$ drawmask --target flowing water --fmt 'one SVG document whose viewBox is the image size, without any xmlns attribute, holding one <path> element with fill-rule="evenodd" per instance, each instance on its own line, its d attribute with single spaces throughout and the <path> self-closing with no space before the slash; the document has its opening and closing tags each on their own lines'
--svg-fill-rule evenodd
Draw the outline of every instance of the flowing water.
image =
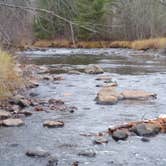
<svg viewBox="0 0 166 166">
<path fill-rule="evenodd" d="M 25 120 L 26 125 L 18 128 L 0 128 L 0 166 L 46 166 L 47 159 L 36 159 L 25 157 L 25 151 L 30 148 L 41 147 L 49 151 L 58 157 L 60 166 L 70 166 L 75 161 L 79 161 L 80 166 L 139 166 L 145 165 L 150 166 L 166 166 L 166 135 L 161 134 L 153 138 L 147 143 L 142 142 L 140 137 L 131 137 L 126 141 L 122 141 L 116 142 L 109 138 L 109 143 L 105 145 L 93 145 L 93 137 L 84 137 L 79 134 L 95 133 L 107 130 L 109 126 L 117 125 L 126 122 L 144 119 L 156 118 L 161 114 L 166 114 L 166 56 L 154 53 L 124 49 L 47 49 L 38 51 L 32 50 L 21 53 L 30 58 L 30 62 L 39 65 L 48 65 L 51 69 L 51 73 L 61 74 L 65 79 L 57 84 L 52 82 L 44 81 L 40 82 L 40 86 L 32 91 L 39 94 L 38 98 L 58 98 L 62 99 L 69 105 L 75 106 L 79 109 L 72 114 L 68 112 L 53 112 L 55 111 L 34 113 L 33 115 Z M 69 74 L 65 72 L 72 69 L 80 71 L 88 64 L 98 64 L 106 71 L 105 75 L 109 75 L 114 80 L 118 82 L 120 90 L 127 89 L 142 89 L 147 91 L 154 92 L 158 94 L 157 100 L 143 102 L 123 101 L 115 105 L 104 106 L 96 104 L 94 100 L 100 88 L 95 86 L 104 82 L 95 80 L 99 75 L 89 75 L 83 73 L 79 75 Z M 42 123 L 48 119 L 56 119 L 65 121 L 65 128 L 51 129 L 43 128 Z M 90 158 L 76 155 L 81 151 L 89 149 L 94 150 L 97 154 L 95 158 Z"/>
</svg>

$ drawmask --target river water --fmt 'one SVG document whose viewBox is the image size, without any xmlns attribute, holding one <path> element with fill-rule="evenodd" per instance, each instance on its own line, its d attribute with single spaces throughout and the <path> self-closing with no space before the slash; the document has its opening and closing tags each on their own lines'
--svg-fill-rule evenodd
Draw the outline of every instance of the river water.
<svg viewBox="0 0 166 166">
<path fill-rule="evenodd" d="M 51 68 L 51 73 L 63 76 L 65 80 L 56 83 L 45 81 L 40 82 L 40 86 L 32 91 L 39 94 L 38 98 L 58 98 L 62 99 L 69 105 L 75 106 L 79 109 L 72 114 L 68 112 L 33 112 L 33 115 L 25 120 L 26 125 L 18 128 L 0 128 L 0 166 L 46 166 L 47 159 L 36 159 L 25 157 L 25 151 L 30 148 L 41 147 L 49 151 L 59 159 L 59 166 L 70 166 L 75 161 L 79 161 L 79 166 L 140 166 L 144 165 L 149 166 L 166 166 L 166 135 L 162 134 L 150 139 L 148 143 L 142 142 L 140 137 L 131 137 L 126 141 L 122 141 L 116 142 L 109 138 L 109 143 L 105 145 L 93 145 L 93 137 L 87 137 L 81 136 L 81 134 L 96 133 L 107 130 L 108 127 L 118 125 L 126 122 L 144 119 L 156 118 L 161 114 L 166 114 L 166 56 L 151 52 L 136 51 L 125 49 L 45 49 L 41 50 L 31 50 L 20 53 L 24 56 L 29 57 L 31 63 L 39 65 L 45 65 Z M 80 71 L 88 64 L 99 64 L 105 71 L 105 75 L 109 75 L 114 80 L 118 82 L 118 89 L 122 90 L 127 89 L 141 89 L 152 92 L 157 93 L 158 97 L 156 100 L 143 102 L 123 101 L 115 105 L 102 106 L 96 104 L 94 100 L 100 88 L 95 86 L 104 82 L 95 80 L 99 75 L 90 75 L 83 73 L 79 75 L 67 74 L 67 71 L 74 69 Z M 65 124 L 64 128 L 48 129 L 42 127 L 43 121 L 48 119 L 54 119 L 63 120 Z M 81 151 L 90 149 L 96 152 L 96 157 L 90 158 L 76 155 Z"/>
</svg>

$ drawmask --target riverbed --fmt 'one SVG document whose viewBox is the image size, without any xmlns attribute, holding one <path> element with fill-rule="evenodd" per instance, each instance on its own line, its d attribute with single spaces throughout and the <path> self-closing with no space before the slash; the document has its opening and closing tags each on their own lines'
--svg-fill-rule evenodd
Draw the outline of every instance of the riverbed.
<svg viewBox="0 0 166 166">
<path fill-rule="evenodd" d="M 60 166 L 70 166 L 75 161 L 79 161 L 79 166 L 135 166 L 139 165 L 156 166 L 165 166 L 166 162 L 166 147 L 166 135 L 162 134 L 150 139 L 148 143 L 142 142 L 140 136 L 131 137 L 125 141 L 115 142 L 110 136 L 108 144 L 100 145 L 93 145 L 94 138 L 82 136 L 82 134 L 95 133 L 101 132 L 106 130 L 111 126 L 115 126 L 127 122 L 156 118 L 162 114 L 166 114 L 166 97 L 165 93 L 166 85 L 166 56 L 152 52 L 136 51 L 128 49 L 53 49 L 29 50 L 18 54 L 29 58 L 28 63 L 36 64 L 42 66 L 46 66 L 50 68 L 50 73 L 62 76 L 65 79 L 57 82 L 41 81 L 39 87 L 29 91 L 38 94 L 37 98 L 44 99 L 55 98 L 64 100 L 68 106 L 74 106 L 78 108 L 74 113 L 58 111 L 38 112 L 33 112 L 33 115 L 25 120 L 26 125 L 18 128 L 0 128 L 0 166 L 46 166 L 47 159 L 29 158 L 25 155 L 25 151 L 30 148 L 40 147 L 47 150 L 53 154 L 58 158 Z M 83 73 L 82 70 L 89 64 L 99 64 L 105 71 L 104 75 L 109 76 L 118 83 L 118 89 L 122 90 L 127 89 L 140 89 L 156 93 L 158 96 L 156 100 L 146 101 L 122 101 L 114 105 L 97 105 L 95 101 L 96 94 L 101 89 L 95 85 L 104 85 L 103 81 L 97 81 L 96 78 L 102 75 L 92 75 Z M 43 121 L 50 119 L 64 120 L 65 124 L 63 128 L 50 129 L 42 127 Z M 82 150 L 89 150 L 94 151 L 97 155 L 92 158 L 77 155 Z M 73 70 L 80 71 L 82 74 L 69 74 L 68 70 Z"/>
</svg>

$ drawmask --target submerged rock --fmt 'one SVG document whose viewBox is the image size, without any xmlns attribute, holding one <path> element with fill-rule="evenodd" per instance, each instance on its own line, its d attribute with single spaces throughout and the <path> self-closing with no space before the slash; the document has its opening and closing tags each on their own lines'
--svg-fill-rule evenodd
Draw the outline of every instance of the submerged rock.
<svg viewBox="0 0 166 166">
<path fill-rule="evenodd" d="M 97 95 L 96 100 L 98 105 L 99 104 L 115 104 L 117 103 L 119 99 L 121 99 L 120 93 L 116 91 L 116 89 L 112 87 L 103 87 L 99 92 Z"/>
<path fill-rule="evenodd" d="M 65 122 L 61 121 L 48 120 L 44 122 L 43 125 L 44 127 L 53 128 L 64 127 L 64 123 Z"/>
<path fill-rule="evenodd" d="M 156 98 L 158 96 L 154 93 L 146 92 L 142 90 L 126 90 L 122 92 L 121 95 L 122 95 L 124 99 L 129 99 L 132 100 L 130 99 L 137 100 L 144 100 L 152 98 Z"/>
<path fill-rule="evenodd" d="M 85 69 L 85 73 L 90 74 L 100 74 L 104 73 L 104 70 L 98 65 L 88 65 Z"/>
<path fill-rule="evenodd" d="M 3 120 L 2 124 L 7 127 L 15 127 L 24 125 L 24 122 L 20 119 L 11 119 L 13 118 L 9 119 Z"/>
<path fill-rule="evenodd" d="M 138 124 L 134 126 L 134 127 L 130 130 L 134 132 L 139 136 L 144 136 L 148 137 L 149 136 L 153 136 L 157 135 L 160 131 L 161 130 L 160 126 L 156 124 L 146 123 L 140 123 L 142 124 Z"/>
<path fill-rule="evenodd" d="M 94 150 L 90 149 L 88 150 L 84 150 L 78 153 L 79 156 L 90 157 L 95 157 L 96 156 L 96 152 L 95 154 Z"/>
<path fill-rule="evenodd" d="M 26 155 L 30 157 L 47 157 L 51 154 L 49 152 L 41 148 L 37 148 L 35 149 L 31 149 L 26 151 Z"/>
<path fill-rule="evenodd" d="M 143 142 L 150 142 L 150 139 L 146 137 L 142 137 L 141 140 Z"/>
<path fill-rule="evenodd" d="M 11 115 L 10 113 L 6 111 L 0 110 L 0 120 L 3 120 L 8 118 L 12 116 Z"/>
<path fill-rule="evenodd" d="M 57 166 L 58 164 L 58 160 L 56 156 L 51 156 L 48 158 L 48 162 L 46 166 Z"/>
<path fill-rule="evenodd" d="M 108 138 L 104 137 L 96 137 L 94 141 L 92 142 L 95 144 L 99 144 L 97 145 L 103 144 L 107 144 L 108 142 Z"/>
<path fill-rule="evenodd" d="M 113 132 L 112 137 L 115 141 L 124 140 L 126 140 L 128 138 L 128 134 L 126 130 L 117 130 Z"/>
<path fill-rule="evenodd" d="M 37 106 L 33 109 L 37 112 L 41 112 L 44 111 L 43 107 L 39 106 Z"/>
<path fill-rule="evenodd" d="M 108 76 L 104 75 L 105 76 L 101 76 L 95 79 L 99 81 L 101 80 L 106 81 L 112 81 L 112 78 Z"/>
<path fill-rule="evenodd" d="M 71 70 L 67 73 L 70 74 L 80 75 L 82 73 L 76 70 Z"/>
</svg>

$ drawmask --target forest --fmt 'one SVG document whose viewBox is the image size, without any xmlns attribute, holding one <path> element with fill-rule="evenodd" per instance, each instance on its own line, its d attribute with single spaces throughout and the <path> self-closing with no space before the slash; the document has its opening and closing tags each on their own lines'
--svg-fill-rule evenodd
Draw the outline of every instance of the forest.
<svg viewBox="0 0 166 166">
<path fill-rule="evenodd" d="M 0 0 L 0 166 L 139 166 L 166 166 L 166 96 L 165 92 L 166 88 L 166 0 Z"/>
<path fill-rule="evenodd" d="M 34 41 L 43 39 L 50 40 L 65 40 L 74 42 L 83 41 L 128 41 L 141 40 L 155 38 L 164 38 L 166 34 L 166 15 L 165 11 L 166 5 L 165 1 L 161 0 L 91 0 L 35 0 L 31 1 L 17 0 L 8 0 L 4 1 L 2 0 L 0 4 L 1 11 L 0 19 L 1 23 L 0 32 L 0 39 L 1 43 L 9 45 L 13 44 L 16 45 L 24 45 L 28 43 L 33 43 Z"/>
</svg>

